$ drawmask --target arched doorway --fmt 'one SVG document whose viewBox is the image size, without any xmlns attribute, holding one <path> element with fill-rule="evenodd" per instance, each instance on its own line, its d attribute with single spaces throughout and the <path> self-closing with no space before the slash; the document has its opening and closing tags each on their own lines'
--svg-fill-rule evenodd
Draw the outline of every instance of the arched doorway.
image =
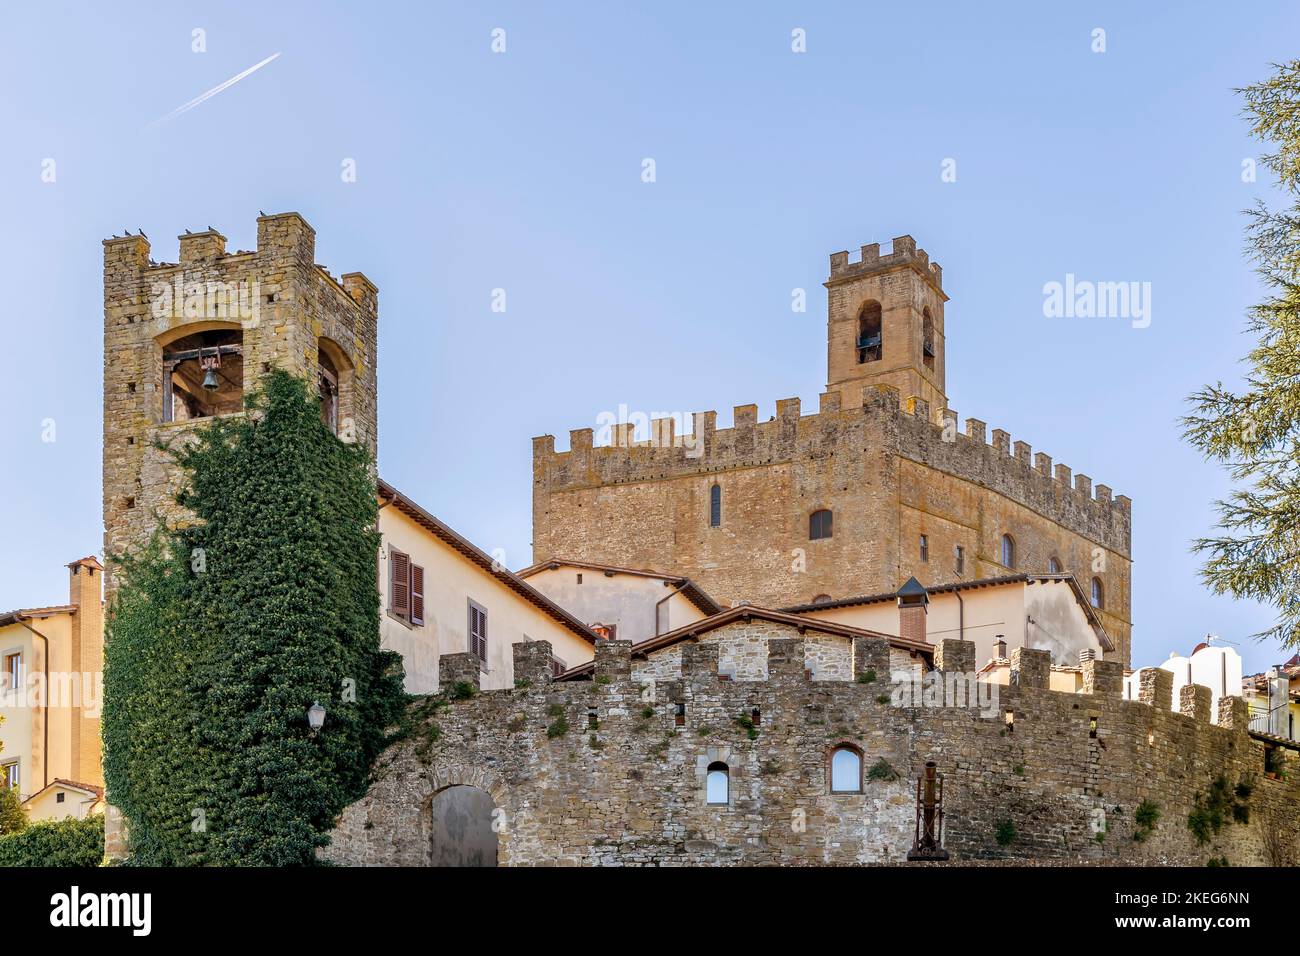
<svg viewBox="0 0 1300 956">
<path fill-rule="evenodd" d="M 489 793 L 477 787 L 466 785 L 451 785 L 434 794 L 429 804 L 429 864 L 438 867 L 497 867 L 498 837 L 493 827 L 495 804 Z"/>
</svg>

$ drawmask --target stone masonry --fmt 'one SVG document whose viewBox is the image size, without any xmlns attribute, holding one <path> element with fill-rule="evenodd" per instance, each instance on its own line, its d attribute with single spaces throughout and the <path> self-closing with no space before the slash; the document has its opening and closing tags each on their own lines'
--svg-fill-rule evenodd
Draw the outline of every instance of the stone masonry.
<svg viewBox="0 0 1300 956">
<path fill-rule="evenodd" d="M 1017 681 L 987 707 L 900 705 L 882 668 L 888 649 L 882 639 L 852 641 L 853 674 L 822 680 L 808 677 L 806 640 L 793 627 L 752 634 L 768 658 L 765 677 L 747 680 L 718 674 L 718 660 L 727 642 L 684 644 L 673 673 L 648 682 L 627 641 L 601 642 L 591 680 L 551 681 L 546 643 L 516 645 L 515 671 L 521 686 L 453 701 L 430 699 L 415 705 L 415 730 L 381 757 L 368 795 L 345 810 L 322 857 L 347 865 L 423 865 L 431 859 L 429 817 L 432 800 L 449 786 L 473 786 L 488 793 L 499 813 L 499 861 L 502 865 L 849 864 L 902 862 L 913 841 L 916 779 L 930 759 L 944 778 L 945 844 L 957 860 L 1052 860 L 1134 864 L 1202 864 L 1220 857 L 1235 865 L 1270 862 L 1262 827 L 1271 825 L 1295 834 L 1298 784 L 1264 777 L 1263 744 L 1248 735 L 1243 702 L 1229 697 L 1215 725 L 1201 709 L 1184 713 L 1117 696 L 1111 668 L 1098 661 L 1089 679 L 1094 695 L 1048 691 L 1044 652 L 1025 652 L 1017 662 Z M 1188 815 L 1218 779 L 1248 787 L 1249 823 L 1227 822 L 1202 845 L 1189 828 Z M 860 793 L 830 793 L 829 766 L 832 750 L 844 744 L 861 752 L 865 780 Z M 728 767 L 730 796 L 725 806 L 705 802 L 706 769 L 720 763 Z M 1144 800 L 1160 811 L 1155 827 L 1143 831 L 1134 818 Z M 968 661 L 973 651 L 950 641 L 941 652 L 947 661 Z M 1143 675 L 1145 687 L 1161 688 L 1158 672 Z"/>
</svg>

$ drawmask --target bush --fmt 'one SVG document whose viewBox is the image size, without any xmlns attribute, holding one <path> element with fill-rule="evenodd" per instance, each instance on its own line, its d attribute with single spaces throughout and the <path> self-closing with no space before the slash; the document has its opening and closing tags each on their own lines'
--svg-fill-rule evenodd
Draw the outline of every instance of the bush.
<svg viewBox="0 0 1300 956">
<path fill-rule="evenodd" d="M 19 832 L 26 828 L 29 823 L 26 812 L 21 805 L 17 791 L 13 788 L 0 784 L 0 836 Z"/>
<path fill-rule="evenodd" d="M 21 831 L 0 837 L 0 867 L 96 867 L 102 864 L 104 853 L 104 821 L 101 815 L 82 820 L 68 818 L 58 821 L 42 821 L 31 824 Z"/>
<path fill-rule="evenodd" d="M 885 758 L 881 757 L 870 767 L 867 773 L 867 779 L 874 781 L 881 781 L 890 782 L 899 779 L 899 774 Z"/>
<path fill-rule="evenodd" d="M 995 839 L 999 846 L 1006 847 L 1015 841 L 1017 837 L 1017 831 L 1013 821 L 1009 818 L 1005 818 L 997 823 L 995 834 Z"/>
</svg>

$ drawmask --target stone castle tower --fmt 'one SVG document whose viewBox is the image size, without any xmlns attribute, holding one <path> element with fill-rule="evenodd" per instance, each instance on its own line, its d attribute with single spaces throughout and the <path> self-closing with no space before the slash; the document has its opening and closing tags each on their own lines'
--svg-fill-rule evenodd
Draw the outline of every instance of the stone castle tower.
<svg viewBox="0 0 1300 956">
<path fill-rule="evenodd" d="M 1073 573 L 1115 646 L 1114 659 L 1129 663 L 1131 501 L 1065 466 L 996 428 L 989 442 L 984 421 L 967 418 L 963 432 L 946 396 L 942 271 L 907 235 L 882 256 L 877 245 L 864 246 L 856 263 L 844 251 L 831 255 L 828 288 L 828 383 L 816 414 L 802 416 L 799 399 L 778 400 L 774 417 L 760 424 L 756 405 L 735 406 L 731 429 L 717 429 L 717 412 L 695 413 L 691 435 L 677 435 L 673 418 L 653 420 L 648 440 L 635 441 L 631 425 L 614 425 L 609 445 L 595 446 L 591 428 L 570 431 L 570 450 L 557 453 L 553 435 L 533 439 L 533 560 L 567 559 L 667 571 L 689 576 L 720 600 L 778 607 L 894 591 L 912 575 L 928 587 L 1016 574 Z"/>
<path fill-rule="evenodd" d="M 318 383 L 324 417 L 344 440 L 365 442 L 375 452 L 377 289 L 361 272 L 335 278 L 314 260 L 315 231 L 297 212 L 259 217 L 256 251 L 226 252 L 224 236 L 212 230 L 180 235 L 179 263 L 153 262 L 148 239 L 138 234 L 104 240 L 104 395 L 103 496 L 107 591 L 114 587 L 112 557 L 146 542 L 154 527 L 154 516 L 177 517 L 173 496 L 179 475 L 166 454 L 154 446 L 183 440 L 204 418 L 242 413 L 242 398 L 273 365 Z"/>
</svg>

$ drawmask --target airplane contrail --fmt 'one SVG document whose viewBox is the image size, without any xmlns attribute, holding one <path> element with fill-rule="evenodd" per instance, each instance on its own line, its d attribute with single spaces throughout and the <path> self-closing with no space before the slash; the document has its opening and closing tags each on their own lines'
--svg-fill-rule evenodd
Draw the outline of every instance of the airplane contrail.
<svg viewBox="0 0 1300 956">
<path fill-rule="evenodd" d="M 210 98 L 223 91 L 264 66 L 280 56 L 282 52 L 278 51 L 270 56 L 191 100 L 162 117 L 151 122 L 148 127 L 156 127 L 194 108 Z"/>
</svg>

